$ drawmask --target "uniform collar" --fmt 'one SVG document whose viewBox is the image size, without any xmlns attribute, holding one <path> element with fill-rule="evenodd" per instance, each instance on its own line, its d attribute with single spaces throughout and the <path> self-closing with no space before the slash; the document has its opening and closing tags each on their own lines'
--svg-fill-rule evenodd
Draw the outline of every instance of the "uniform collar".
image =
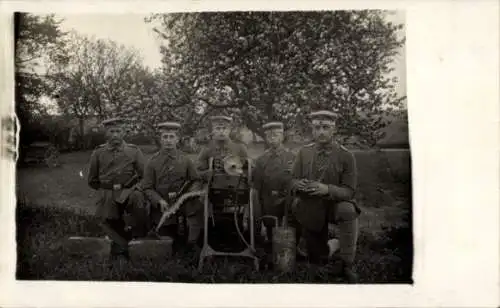
<svg viewBox="0 0 500 308">
<path fill-rule="evenodd" d="M 223 150 L 227 150 L 231 147 L 230 146 L 231 141 L 229 140 L 220 141 L 216 140 L 215 142 L 214 140 L 214 145 L 216 149 Z"/>
<path fill-rule="evenodd" d="M 214 145 L 219 147 L 226 146 L 230 143 L 230 139 L 226 139 L 222 140 L 215 140 L 213 141 Z"/>
<path fill-rule="evenodd" d="M 270 147 L 269 149 L 269 153 L 277 155 L 283 153 L 285 150 L 284 146 L 281 144 L 279 147 L 275 148 Z"/>
<path fill-rule="evenodd" d="M 175 149 L 170 149 L 162 148 L 160 151 L 161 154 L 166 155 L 171 158 L 177 157 L 178 152 L 177 149 L 173 148 Z"/>
<path fill-rule="evenodd" d="M 322 153 L 329 153 L 335 151 L 337 147 L 337 145 L 335 141 L 330 141 L 332 142 L 322 144 L 318 143 L 315 145 L 317 152 Z"/>
<path fill-rule="evenodd" d="M 110 144 L 112 143 L 107 142 L 106 148 L 110 151 L 121 151 L 123 150 L 125 146 L 125 142 L 123 141 L 118 145 L 117 146 Z"/>
</svg>

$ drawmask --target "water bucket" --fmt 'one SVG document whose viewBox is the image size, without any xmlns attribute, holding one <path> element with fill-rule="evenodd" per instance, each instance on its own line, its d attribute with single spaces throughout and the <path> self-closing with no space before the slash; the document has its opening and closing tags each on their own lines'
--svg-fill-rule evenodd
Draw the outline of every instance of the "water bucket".
<svg viewBox="0 0 500 308">
<path fill-rule="evenodd" d="M 273 261 L 275 269 L 284 272 L 289 272 L 294 270 L 296 262 L 296 241 L 295 228 L 290 228 L 285 224 L 282 226 L 276 226 L 273 231 L 272 247 L 273 251 Z"/>
</svg>

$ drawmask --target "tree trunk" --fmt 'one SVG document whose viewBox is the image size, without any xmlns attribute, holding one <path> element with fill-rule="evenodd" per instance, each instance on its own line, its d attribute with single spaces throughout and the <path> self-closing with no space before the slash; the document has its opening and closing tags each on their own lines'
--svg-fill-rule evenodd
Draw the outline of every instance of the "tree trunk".
<svg viewBox="0 0 500 308">
<path fill-rule="evenodd" d="M 272 121 L 274 120 L 273 103 L 272 99 L 268 99 L 268 102 L 266 106 L 266 114 L 268 118 L 268 121 Z"/>
<path fill-rule="evenodd" d="M 84 144 L 85 137 L 84 139 L 85 132 L 84 128 L 85 120 L 83 117 L 81 117 L 78 119 L 79 123 L 79 136 L 78 140 L 80 149 L 84 149 L 85 147 L 85 142 Z"/>
</svg>

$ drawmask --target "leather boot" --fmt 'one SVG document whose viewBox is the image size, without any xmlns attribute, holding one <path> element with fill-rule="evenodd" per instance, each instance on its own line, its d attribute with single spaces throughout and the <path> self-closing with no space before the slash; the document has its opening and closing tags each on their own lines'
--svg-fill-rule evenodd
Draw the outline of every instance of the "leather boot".
<svg viewBox="0 0 500 308">
<path fill-rule="evenodd" d="M 121 220 L 107 220 L 103 225 L 105 231 L 112 240 L 111 247 L 110 256 L 110 260 L 123 259 L 127 261 L 130 259 L 129 254 L 128 248 L 128 244 L 132 238 L 132 234 L 130 229 L 125 228 L 125 223 Z"/>
</svg>

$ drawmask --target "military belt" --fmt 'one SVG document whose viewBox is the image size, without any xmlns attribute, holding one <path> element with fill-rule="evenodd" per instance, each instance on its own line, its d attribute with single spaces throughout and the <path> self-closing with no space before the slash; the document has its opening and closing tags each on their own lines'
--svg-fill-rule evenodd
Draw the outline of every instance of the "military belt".
<svg viewBox="0 0 500 308">
<path fill-rule="evenodd" d="M 112 191 L 126 189 L 133 187 L 133 185 L 129 185 L 125 186 L 119 183 L 101 183 L 99 187 L 104 190 L 114 190 Z M 122 185 L 120 189 L 115 189 L 115 185 Z"/>
</svg>

